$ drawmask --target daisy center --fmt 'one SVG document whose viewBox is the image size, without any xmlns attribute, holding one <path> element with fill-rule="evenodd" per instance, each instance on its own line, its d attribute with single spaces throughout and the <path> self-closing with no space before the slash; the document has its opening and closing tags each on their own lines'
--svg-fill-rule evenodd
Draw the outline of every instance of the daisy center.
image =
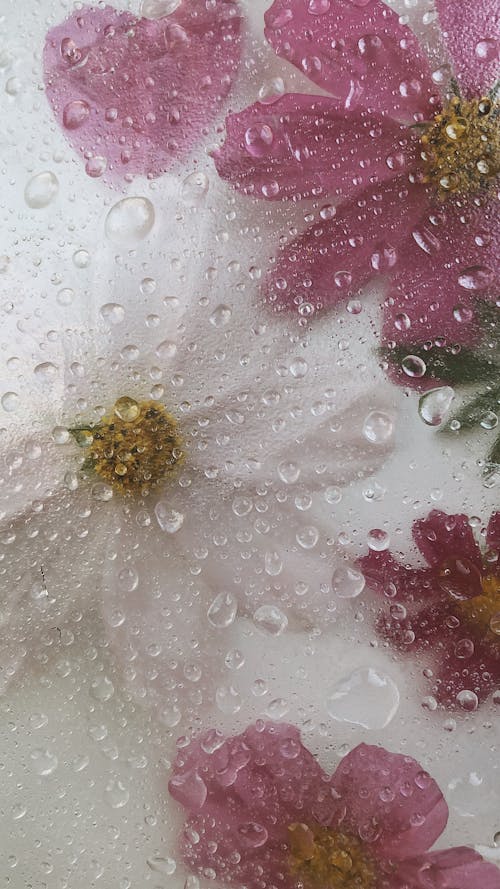
<svg viewBox="0 0 500 889">
<path fill-rule="evenodd" d="M 456 603 L 457 609 L 460 615 L 466 622 L 479 630 L 482 636 L 496 639 L 500 644 L 500 576 L 488 575 L 481 578 L 482 594 Z"/>
<path fill-rule="evenodd" d="M 454 96 L 428 126 L 421 138 L 422 149 L 421 156 L 424 163 L 425 181 L 434 185 L 442 200 L 454 193 L 462 194 L 477 192 L 490 186 L 500 170 L 500 106 L 487 97 L 468 100 Z"/>
<path fill-rule="evenodd" d="M 309 826 L 302 823 L 293 823 L 288 826 L 288 835 L 290 847 L 290 871 L 308 887 L 320 889 L 372 889 L 375 885 L 375 871 L 371 862 L 364 853 L 362 843 L 356 838 L 334 830 L 316 825 Z"/>
<path fill-rule="evenodd" d="M 150 489 L 162 481 L 183 462 L 182 444 L 175 418 L 160 403 L 153 401 L 136 401 L 126 395 L 117 400 L 111 413 L 94 426 L 81 427 L 72 431 L 78 443 L 87 449 L 87 458 L 85 465 L 121 494 L 146 496 Z"/>
</svg>

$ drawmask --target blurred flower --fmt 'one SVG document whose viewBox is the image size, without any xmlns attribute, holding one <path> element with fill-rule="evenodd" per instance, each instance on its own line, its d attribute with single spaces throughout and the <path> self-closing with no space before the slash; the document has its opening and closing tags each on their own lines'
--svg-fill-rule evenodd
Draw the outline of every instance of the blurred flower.
<svg viewBox="0 0 500 889">
<path fill-rule="evenodd" d="M 431 852 L 427 851 L 442 834 L 448 819 L 448 807 L 437 784 L 412 757 L 390 753 L 383 748 L 361 744 L 344 757 L 330 778 L 301 742 L 299 730 L 291 725 L 260 722 L 246 729 L 244 733 L 227 739 L 213 731 L 179 749 L 169 786 L 170 793 L 186 809 L 187 819 L 181 840 L 181 853 L 188 867 L 198 875 L 210 877 L 226 885 L 261 889 L 265 887 L 329 887 L 333 889 L 401 889 L 412 886 L 470 888 L 476 880 L 483 889 L 499 889 L 500 871 L 468 846 Z"/>
<path fill-rule="evenodd" d="M 227 141 L 214 155 L 219 174 L 242 193 L 273 201 L 313 197 L 317 202 L 330 197 L 339 209 L 325 202 L 314 225 L 279 251 L 265 283 L 266 298 L 277 310 L 290 309 L 306 314 L 344 302 L 376 275 L 390 279 L 390 288 L 384 306 L 383 339 L 401 382 L 421 382 L 427 368 L 420 354 L 401 368 L 401 361 L 425 342 L 438 357 L 451 344 L 473 345 L 480 326 L 475 320 L 477 298 L 495 300 L 498 289 L 498 203 L 494 187 L 500 167 L 499 112 L 493 85 L 496 69 L 496 36 L 500 25 L 498 7 L 487 0 L 472 4 L 467 0 L 438 0 L 437 6 L 446 44 L 454 61 L 456 82 L 446 67 L 432 72 L 414 34 L 382 0 L 346 3 L 340 0 L 276 0 L 266 14 L 266 37 L 277 53 L 295 65 L 330 96 L 292 93 L 253 105 L 226 118 Z"/>
<path fill-rule="evenodd" d="M 98 177 L 104 174 L 114 179 L 139 173 L 153 177 L 159 175 L 188 153 L 202 139 L 232 86 L 239 62 L 241 18 L 235 0 L 214 0 L 208 3 L 184 0 L 172 14 L 156 18 L 142 18 L 110 6 L 79 8 L 64 22 L 48 31 L 44 55 L 46 92 L 57 120 L 71 144 L 84 161 L 88 176 Z M 150 3 L 148 7 L 161 9 L 161 4 Z"/>
<path fill-rule="evenodd" d="M 420 661 L 424 658 L 432 665 L 432 669 L 423 671 L 429 682 L 431 694 L 444 706 L 473 710 L 493 691 L 500 692 L 500 567 L 498 563 L 500 548 L 500 513 L 494 513 L 489 522 L 486 535 L 487 551 L 482 554 L 474 538 L 468 517 L 464 515 L 450 515 L 434 510 L 426 518 L 413 522 L 413 538 L 429 567 L 415 567 L 399 562 L 388 552 L 372 552 L 360 560 L 360 565 L 369 586 L 387 600 L 377 620 L 378 632 L 390 645 Z"/>
</svg>

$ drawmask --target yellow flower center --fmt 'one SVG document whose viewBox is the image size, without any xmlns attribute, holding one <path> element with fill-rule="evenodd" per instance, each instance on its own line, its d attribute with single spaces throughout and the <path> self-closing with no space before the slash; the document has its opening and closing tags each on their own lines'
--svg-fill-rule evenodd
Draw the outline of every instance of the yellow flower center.
<svg viewBox="0 0 500 889">
<path fill-rule="evenodd" d="M 468 100 L 454 96 L 429 125 L 421 139 L 422 148 L 421 155 L 424 162 L 424 181 L 434 185 L 442 200 L 452 194 L 462 194 L 477 192 L 490 186 L 500 170 L 500 106 L 487 97 Z"/>
<path fill-rule="evenodd" d="M 500 576 L 488 575 L 481 578 L 482 594 L 455 603 L 459 616 L 465 620 L 469 625 L 475 627 L 483 637 L 500 642 Z"/>
<path fill-rule="evenodd" d="M 364 852 L 362 843 L 359 839 L 316 824 L 308 826 L 302 823 L 289 824 L 288 830 L 290 849 L 290 869 L 293 875 L 299 877 L 305 887 L 313 889 L 373 889 L 376 881 L 376 874 L 372 863 Z"/>
<path fill-rule="evenodd" d="M 72 430 L 78 443 L 89 450 L 85 466 L 92 469 L 107 483 L 120 493 L 130 495 L 145 495 L 183 462 L 183 454 L 176 420 L 162 405 L 154 401 L 137 401 L 125 395 L 117 400 L 111 413 L 103 418 L 97 425 Z"/>
</svg>

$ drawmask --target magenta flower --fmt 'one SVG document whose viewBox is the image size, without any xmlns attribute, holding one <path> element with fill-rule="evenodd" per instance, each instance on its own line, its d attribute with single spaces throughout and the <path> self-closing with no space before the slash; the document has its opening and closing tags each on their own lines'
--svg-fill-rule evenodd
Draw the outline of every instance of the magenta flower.
<svg viewBox="0 0 500 889">
<path fill-rule="evenodd" d="M 500 871 L 470 848 L 464 847 L 428 852 L 446 826 L 449 810 L 437 783 L 411 757 L 393 754 L 380 747 L 360 744 L 343 759 L 332 777 L 328 776 L 301 742 L 299 730 L 291 725 L 259 722 L 240 735 L 225 739 L 213 731 L 179 750 L 169 786 L 170 793 L 187 810 L 187 820 L 181 841 L 183 859 L 192 871 L 227 885 L 258 889 L 417 889 L 471 889 L 475 884 L 483 889 L 500 889 Z"/>
<path fill-rule="evenodd" d="M 157 19 L 146 19 L 106 6 L 100 8 L 86 7 L 73 13 L 66 21 L 50 30 L 46 39 L 44 62 L 46 92 L 56 118 L 76 152 L 84 159 L 87 173 L 94 178 L 106 172 L 112 179 L 140 173 L 155 177 L 168 169 L 172 163 L 190 151 L 206 133 L 229 91 L 239 61 L 241 20 L 235 0 L 184 0 L 173 14 Z"/>
<path fill-rule="evenodd" d="M 303 314 L 333 306 L 353 295 L 376 274 L 388 278 L 391 284 L 384 306 L 383 338 L 397 353 L 396 344 L 413 344 L 439 338 L 439 344 L 474 342 L 476 299 L 493 299 L 498 278 L 500 247 L 494 233 L 500 219 L 494 184 L 500 168 L 499 107 L 491 90 L 496 72 L 500 9 L 494 0 L 436 0 L 440 21 L 460 93 L 439 96 L 437 82 L 448 78 L 443 70 L 432 72 L 414 34 L 382 0 L 275 0 L 265 17 L 267 39 L 278 54 L 291 62 L 331 96 L 288 94 L 272 102 L 255 104 L 227 118 L 227 139 L 214 158 L 219 174 L 241 192 L 268 200 L 296 200 L 311 196 L 323 204 L 317 222 L 280 250 L 265 283 L 266 298 L 277 310 L 294 309 Z M 341 205 L 337 212 L 325 199 Z"/>
<path fill-rule="evenodd" d="M 413 537 L 428 566 L 419 568 L 398 561 L 388 552 L 372 552 L 359 562 L 368 584 L 386 600 L 378 615 L 377 627 L 380 635 L 392 646 L 427 664 L 424 673 L 430 685 L 429 691 L 439 703 L 451 708 L 459 706 L 472 711 L 492 692 L 500 690 L 500 511 L 493 514 L 488 525 L 486 537 L 487 552 L 482 553 L 474 538 L 467 516 L 433 511 L 426 518 L 414 521 Z"/>
</svg>

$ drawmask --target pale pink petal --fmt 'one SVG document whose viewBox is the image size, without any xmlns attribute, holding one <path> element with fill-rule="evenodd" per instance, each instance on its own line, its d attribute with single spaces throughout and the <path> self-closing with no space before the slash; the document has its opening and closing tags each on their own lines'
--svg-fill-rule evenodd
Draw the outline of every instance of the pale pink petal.
<svg viewBox="0 0 500 889">
<path fill-rule="evenodd" d="M 299 199 L 308 196 L 332 196 L 335 200 L 348 198 L 376 182 L 383 182 L 416 166 L 419 143 L 415 131 L 372 113 L 355 111 L 348 116 L 332 99 L 298 94 L 289 94 L 269 104 L 258 103 L 227 117 L 226 122 L 226 142 L 214 155 L 218 173 L 241 192 L 270 200 Z"/>
<path fill-rule="evenodd" d="M 498 76 L 499 62 L 500 7 L 497 0 L 437 0 L 436 4 L 443 33 L 449 52 L 454 64 L 454 72 L 461 88 L 467 96 L 480 95 L 490 90 Z"/>
<path fill-rule="evenodd" d="M 399 254 L 399 245 L 407 230 L 421 214 L 426 195 L 424 187 L 409 186 L 404 177 L 397 177 L 389 183 L 369 187 L 357 199 L 342 206 L 332 218 L 317 222 L 294 241 L 280 250 L 268 274 L 265 287 L 267 301 L 277 310 L 294 309 L 303 313 L 333 306 L 355 293 L 374 275 L 392 275 L 398 262 L 404 266 L 406 256 Z"/>
<path fill-rule="evenodd" d="M 435 781 L 410 757 L 391 753 L 380 747 L 361 744 L 349 753 L 342 761 L 332 779 L 333 788 L 345 813 L 341 823 L 343 828 L 361 837 L 373 851 L 374 856 L 379 860 L 408 858 L 425 852 L 438 838 L 445 828 L 448 817 L 448 808 L 441 792 Z"/>
<path fill-rule="evenodd" d="M 429 208 L 421 218 L 406 228 L 407 235 L 401 248 L 405 258 L 404 264 L 395 269 L 390 294 L 385 304 L 383 338 L 387 344 L 418 344 L 438 340 L 445 345 L 459 344 L 465 347 L 473 345 L 484 333 L 479 320 L 479 302 L 493 302 L 497 297 L 500 280 L 500 247 L 497 233 L 500 222 L 499 204 L 493 200 L 458 202 L 451 199 L 438 207 Z"/>
<path fill-rule="evenodd" d="M 431 567 L 440 567 L 446 560 L 459 559 L 466 559 L 477 569 L 481 569 L 482 565 L 481 554 L 471 529 L 468 518 L 465 514 L 450 515 L 438 510 L 432 510 L 427 517 L 415 521 L 413 527 L 413 537 L 422 554 Z"/>
<path fill-rule="evenodd" d="M 487 545 L 491 548 L 500 551 L 500 512 L 493 512 L 488 525 L 487 534 Z"/>
<path fill-rule="evenodd" d="M 427 60 L 421 51 L 415 36 L 409 28 L 400 24 L 398 15 L 381 0 L 368 0 L 362 3 L 345 0 L 275 0 L 265 16 L 267 38 L 278 54 L 291 62 L 308 76 L 316 84 L 334 95 L 345 110 L 363 106 L 399 119 L 413 119 L 416 114 L 427 119 L 433 115 L 432 97 L 435 93 Z"/>
<path fill-rule="evenodd" d="M 90 176 L 106 175 L 115 179 L 130 174 L 160 175 L 202 139 L 230 90 L 239 59 L 240 16 L 234 0 L 215 0 L 207 5 L 185 0 L 172 15 L 156 20 L 143 19 L 107 6 L 100 8 L 86 7 L 73 13 L 66 21 L 50 30 L 46 39 L 44 62 L 46 92 L 57 120 L 73 147 L 83 160 Z"/>
<path fill-rule="evenodd" d="M 476 886 L 480 889 L 500 889 L 500 869 L 495 865 L 484 860 L 479 853 L 468 847 L 457 847 L 430 853 L 416 859 L 402 862 L 392 875 L 386 875 L 381 882 L 381 889 L 471 889 Z"/>
</svg>

